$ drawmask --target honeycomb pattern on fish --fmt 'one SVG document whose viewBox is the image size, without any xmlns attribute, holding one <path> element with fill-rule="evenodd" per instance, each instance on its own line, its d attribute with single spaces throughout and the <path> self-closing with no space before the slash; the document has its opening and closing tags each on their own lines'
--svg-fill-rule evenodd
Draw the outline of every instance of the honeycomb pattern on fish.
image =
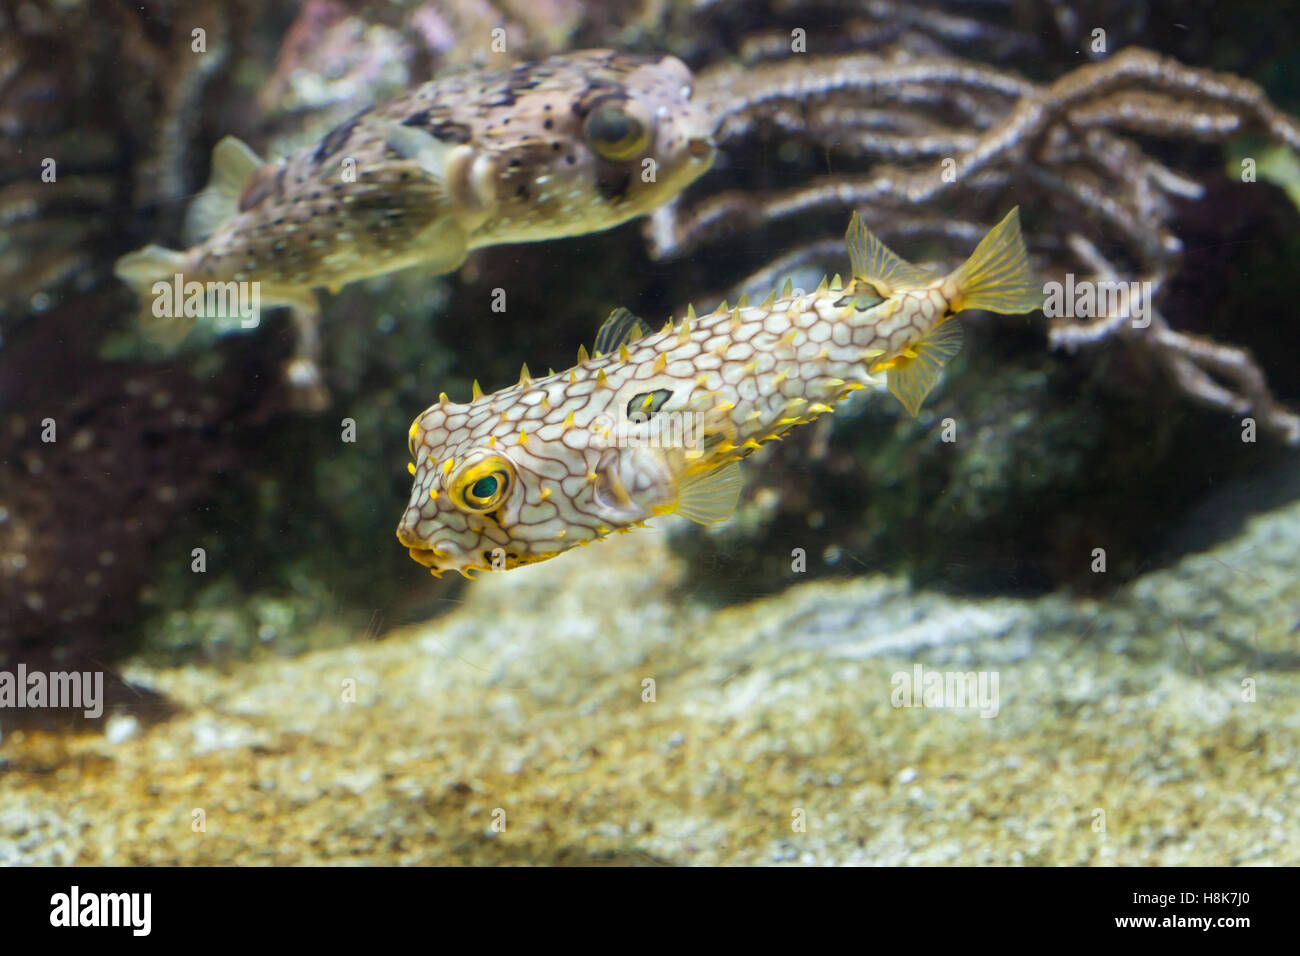
<svg viewBox="0 0 1300 956">
<path fill-rule="evenodd" d="M 526 372 L 513 387 L 461 404 L 442 398 L 415 420 L 410 431 L 414 481 L 410 502 L 396 533 L 414 559 L 434 570 L 505 569 L 545 559 L 618 530 L 630 530 L 656 514 L 679 512 L 701 522 L 723 520 L 734 505 L 740 485 L 735 463 L 756 448 L 825 413 L 854 390 L 878 384 L 874 376 L 885 372 L 889 388 L 914 415 L 945 362 L 958 348 L 959 325 L 948 320 L 967 307 L 1010 313 L 1036 310 L 1043 299 L 1029 272 L 1015 209 L 982 242 L 965 264 L 947 276 L 932 276 L 892 254 L 855 216 L 847 234 L 854 272 L 847 285 L 837 277 L 810 294 L 774 293 L 760 305 L 723 306 L 704 318 L 693 314 L 655 334 L 644 334 L 617 311 L 606 324 L 628 328 L 607 355 L 585 356 L 569 371 L 534 380 Z"/>
</svg>

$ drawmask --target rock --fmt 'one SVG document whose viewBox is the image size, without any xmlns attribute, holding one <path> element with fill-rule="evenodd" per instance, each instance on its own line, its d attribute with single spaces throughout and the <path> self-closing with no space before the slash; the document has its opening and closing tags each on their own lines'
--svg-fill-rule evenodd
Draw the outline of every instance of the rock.
<svg viewBox="0 0 1300 956">
<path fill-rule="evenodd" d="M 1300 669 L 1294 634 L 1300 621 L 1300 503 L 1249 519 L 1225 544 L 1138 578 L 1108 598 L 955 598 L 882 575 L 796 584 L 781 594 L 718 610 L 695 596 L 697 585 L 660 530 L 625 536 L 531 567 L 479 579 L 454 612 L 383 640 L 214 669 L 131 666 L 125 676 L 182 704 L 183 713 L 125 739 L 16 731 L 5 734 L 6 796 L 0 816 L 0 861 L 8 863 L 660 863 L 1297 864 L 1300 832 L 1290 811 L 1300 779 L 1300 748 L 1291 729 L 1300 717 Z M 996 717 L 943 705 L 893 706 L 915 673 L 997 678 Z"/>
</svg>

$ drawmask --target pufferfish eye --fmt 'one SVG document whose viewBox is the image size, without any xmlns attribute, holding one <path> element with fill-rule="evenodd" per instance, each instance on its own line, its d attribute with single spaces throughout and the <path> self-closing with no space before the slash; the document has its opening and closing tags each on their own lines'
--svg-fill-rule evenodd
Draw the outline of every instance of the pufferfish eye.
<svg viewBox="0 0 1300 956">
<path fill-rule="evenodd" d="M 453 503 L 463 511 L 482 514 L 494 510 L 503 501 L 511 486 L 514 476 L 513 464 L 503 457 L 494 455 L 481 459 L 465 469 L 453 479 L 449 492 Z"/>
<path fill-rule="evenodd" d="M 583 135 L 588 144 L 603 158 L 613 161 L 627 161 L 643 153 L 649 146 L 649 132 L 645 124 L 619 105 L 607 104 L 593 110 L 586 118 L 583 129 Z"/>
</svg>

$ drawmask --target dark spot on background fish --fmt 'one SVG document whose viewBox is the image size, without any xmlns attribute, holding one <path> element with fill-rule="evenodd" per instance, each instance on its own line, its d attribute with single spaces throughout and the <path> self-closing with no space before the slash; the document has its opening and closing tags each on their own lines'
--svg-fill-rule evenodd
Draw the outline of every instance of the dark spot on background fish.
<svg viewBox="0 0 1300 956">
<path fill-rule="evenodd" d="M 444 118 L 434 118 L 435 114 L 440 117 L 444 117 L 448 114 L 446 108 L 431 108 L 413 114 L 404 119 L 401 125 L 416 128 L 427 128 L 430 134 L 441 141 L 459 144 L 467 143 L 473 137 L 469 125 Z"/>
<path fill-rule="evenodd" d="M 463 123 L 448 121 L 442 121 L 433 125 L 430 131 L 433 136 L 443 142 L 462 144 L 469 142 L 472 137 L 471 127 Z"/>
<path fill-rule="evenodd" d="M 616 201 L 622 198 L 626 193 L 631 181 L 631 170 L 626 166 L 603 161 L 597 166 L 596 184 L 599 195 L 604 199 L 611 201 Z"/>
<path fill-rule="evenodd" d="M 238 211 L 243 212 L 253 208 L 260 204 L 273 194 L 279 197 L 283 197 L 283 183 L 286 167 L 282 165 L 276 167 L 262 166 L 251 175 L 243 188 L 238 203 Z"/>
<path fill-rule="evenodd" d="M 369 110 L 368 106 L 329 132 L 321 141 L 313 155 L 314 162 L 321 163 L 340 150 L 346 142 L 359 121 Z"/>
<path fill-rule="evenodd" d="M 507 80 L 504 88 L 500 93 L 497 99 L 488 103 L 489 106 L 512 106 L 516 104 L 520 94 L 537 87 L 541 82 L 529 65 L 521 65 Z"/>
</svg>

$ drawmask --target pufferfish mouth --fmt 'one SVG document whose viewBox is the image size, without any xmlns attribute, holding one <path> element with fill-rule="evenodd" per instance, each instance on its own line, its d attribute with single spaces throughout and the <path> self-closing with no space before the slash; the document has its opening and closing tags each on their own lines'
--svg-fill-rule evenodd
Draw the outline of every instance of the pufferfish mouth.
<svg viewBox="0 0 1300 956">
<path fill-rule="evenodd" d="M 397 536 L 400 542 L 407 547 L 410 557 L 417 563 L 430 569 L 435 575 L 440 576 L 442 572 L 452 570 L 457 571 L 469 578 L 469 572 L 478 571 L 507 570 L 539 560 L 530 556 L 521 556 L 511 552 L 496 560 L 491 552 L 485 552 L 480 562 L 465 560 L 457 563 L 452 554 L 447 551 L 431 547 L 417 541 L 413 541 L 399 530 Z"/>
<path fill-rule="evenodd" d="M 434 549 L 418 545 L 411 545 L 404 541 L 402 543 L 407 545 L 410 556 L 417 563 L 435 570 L 441 570 L 439 559 L 442 553 Z"/>
<path fill-rule="evenodd" d="M 413 545 L 404 540 L 401 542 L 407 546 L 410 557 L 418 563 L 430 569 L 434 576 L 440 577 L 444 571 L 458 571 L 467 578 L 471 577 L 470 572 L 492 570 L 490 565 L 469 562 L 457 564 L 447 552 L 417 544 Z"/>
</svg>

